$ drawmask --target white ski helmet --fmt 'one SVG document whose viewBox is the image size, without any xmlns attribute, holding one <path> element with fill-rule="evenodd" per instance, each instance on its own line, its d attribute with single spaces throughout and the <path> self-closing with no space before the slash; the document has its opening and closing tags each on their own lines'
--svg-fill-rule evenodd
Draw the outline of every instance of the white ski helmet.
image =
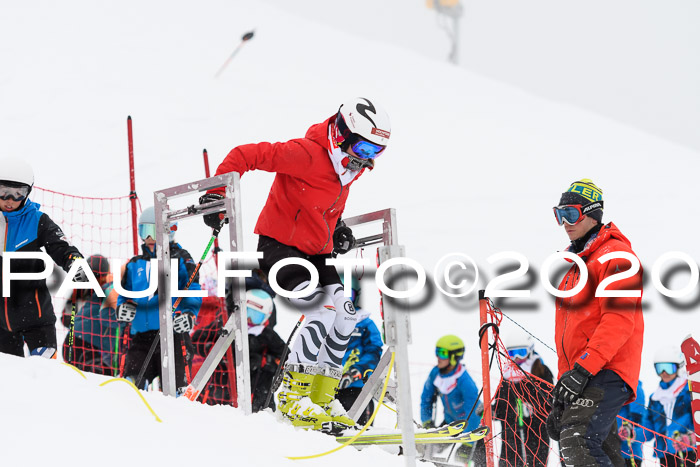
<svg viewBox="0 0 700 467">
<path fill-rule="evenodd" d="M 506 348 L 517 348 L 521 347 L 534 348 L 534 343 L 531 335 L 522 329 L 520 328 L 512 328 L 503 333 L 502 341 Z"/>
<path fill-rule="evenodd" d="M 675 346 L 664 346 L 657 350 L 654 356 L 654 363 L 676 363 L 680 367 L 684 366 L 685 360 L 679 348 Z"/>
<path fill-rule="evenodd" d="M 353 143 L 352 138 L 347 137 L 353 134 L 355 138 L 359 137 L 377 145 L 383 146 L 387 146 L 391 132 L 390 120 L 388 115 L 382 107 L 365 98 L 355 98 L 341 105 L 336 116 L 336 123 L 340 137 L 343 141 L 337 141 L 345 151 L 345 145 Z"/>
<path fill-rule="evenodd" d="M 31 188 L 34 183 L 34 174 L 31 166 L 23 160 L 16 158 L 4 158 L 0 160 L 0 181 L 5 181 L 20 184 L 27 185 Z"/>
<path fill-rule="evenodd" d="M 272 298 L 268 293 L 261 289 L 251 289 L 246 292 L 246 304 L 248 320 L 255 325 L 259 325 L 263 324 L 268 320 L 272 313 L 274 304 Z"/>
</svg>

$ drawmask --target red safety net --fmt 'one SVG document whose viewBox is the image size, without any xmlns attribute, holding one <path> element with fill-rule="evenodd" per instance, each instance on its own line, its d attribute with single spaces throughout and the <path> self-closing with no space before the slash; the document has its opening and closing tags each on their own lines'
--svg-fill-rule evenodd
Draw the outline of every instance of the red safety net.
<svg viewBox="0 0 700 467">
<path fill-rule="evenodd" d="M 541 359 L 537 362 L 537 357 L 530 360 L 512 359 L 498 334 L 488 354 L 492 361 L 489 372 L 500 379 L 491 399 L 493 426 L 492 445 L 496 461 L 491 465 L 506 466 L 543 466 L 566 465 L 560 456 L 558 443 L 550 439 L 547 433 L 546 422 L 551 409 L 552 391 L 553 387 Z M 627 466 L 695 466 L 696 453 L 691 414 L 690 398 L 678 397 L 670 418 L 662 406 L 652 405 L 648 400 L 655 387 L 647 389 L 646 400 L 640 399 L 624 407 L 621 413 L 630 417 L 618 416 L 616 430 L 618 434 L 615 441 L 619 447 L 621 456 Z M 500 327 L 504 314 L 488 300 L 488 322 Z M 535 342 L 542 342 L 531 334 Z M 556 379 L 556 368 L 552 368 L 554 375 Z M 628 429 L 620 432 L 622 426 Z M 683 389 L 680 384 L 678 394 Z M 543 342 L 539 348 L 545 347 Z"/>
<path fill-rule="evenodd" d="M 133 255 L 131 208 L 129 196 L 106 198 L 82 197 L 34 187 L 31 198 L 63 231 L 66 236 L 88 260 L 93 271 L 103 287 L 106 297 L 101 299 L 91 290 L 76 290 L 76 308 L 74 342 L 72 352 L 68 345 L 68 330 L 72 308 L 71 297 L 54 297 L 54 309 L 62 326 L 57 323 L 57 334 L 59 342 L 63 341 L 63 358 L 82 370 L 103 374 L 117 375 L 128 344 L 129 330 L 116 322 L 116 293 L 112 289 L 112 276 L 110 272 L 109 262 L 119 258 L 124 265 Z M 65 275 L 60 271 L 52 278 L 55 283 L 49 285 L 54 294 Z"/>
</svg>

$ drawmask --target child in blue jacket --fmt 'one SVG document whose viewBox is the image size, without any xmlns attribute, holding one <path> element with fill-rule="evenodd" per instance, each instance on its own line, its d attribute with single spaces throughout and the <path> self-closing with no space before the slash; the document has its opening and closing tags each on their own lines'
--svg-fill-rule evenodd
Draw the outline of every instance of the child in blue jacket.
<svg viewBox="0 0 700 467">
<path fill-rule="evenodd" d="M 684 364 L 684 359 L 679 349 L 669 345 L 658 350 L 654 359 L 655 370 L 661 379 L 658 388 L 650 395 L 647 414 L 647 427 L 657 433 L 664 436 L 655 435 L 655 455 L 659 460 L 661 467 L 694 466 L 696 460 L 691 403 L 691 395 L 684 374 L 679 374 Z"/>
<path fill-rule="evenodd" d="M 451 423 L 455 421 L 468 419 L 467 430 L 475 430 L 480 424 L 480 416 L 483 411 L 483 404 L 479 399 L 479 390 L 461 362 L 465 351 L 464 343 L 459 337 L 452 335 L 445 335 L 438 340 L 436 346 L 437 365 L 432 369 L 424 385 L 421 400 L 421 420 L 424 427 L 429 428 L 436 426 L 434 419 L 433 407 L 437 399 L 441 400 L 444 410 L 444 421 L 437 426 Z M 478 465 L 485 465 L 485 449 L 483 440 L 468 448 L 475 451 L 466 455 Z"/>
<path fill-rule="evenodd" d="M 117 302 L 117 316 L 119 321 L 131 323 L 131 339 L 125 360 L 124 377 L 135 382 L 160 327 L 157 289 L 153 295 L 140 298 L 130 298 L 119 296 Z M 196 316 L 203 300 L 198 297 L 184 297 L 173 314 L 173 322 L 175 357 L 175 371 L 176 385 L 178 389 L 185 388 L 188 384 L 185 367 L 191 367 L 193 351 L 189 332 L 193 329 Z M 139 236 L 143 239 L 142 254 L 132 258 L 127 265 L 121 283 L 123 289 L 131 291 L 142 291 L 148 288 L 151 274 L 158 271 L 151 271 L 150 260 L 156 257 L 155 213 L 152 206 L 142 211 L 138 226 Z M 189 253 L 174 241 L 174 232 L 171 232 L 170 257 L 178 260 L 178 288 L 183 291 L 196 266 Z M 143 383 L 154 380 L 155 376 L 161 376 L 160 342 L 149 362 L 143 377 Z M 197 276 L 188 290 L 202 290 Z M 180 350 L 184 344 L 186 357 Z M 173 303 L 177 300 L 173 296 Z"/>
</svg>

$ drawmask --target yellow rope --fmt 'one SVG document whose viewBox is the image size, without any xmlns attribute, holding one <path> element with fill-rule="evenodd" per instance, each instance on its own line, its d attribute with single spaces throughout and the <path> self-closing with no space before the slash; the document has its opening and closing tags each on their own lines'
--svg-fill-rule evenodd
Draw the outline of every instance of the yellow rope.
<svg viewBox="0 0 700 467">
<path fill-rule="evenodd" d="M 85 379 L 87 379 L 87 378 L 83 372 L 74 366 L 65 362 L 60 362 L 64 365 L 67 366 L 72 369 L 78 373 Z"/>
<path fill-rule="evenodd" d="M 377 404 L 375 410 L 367 423 L 356 435 L 338 447 L 326 452 L 314 455 L 293 457 L 286 457 L 291 460 L 300 460 L 316 458 L 331 454 L 349 445 L 361 436 L 372 424 L 380 408 L 381 404 Z M 393 366 L 395 353 L 392 353 L 390 364 L 379 401 L 381 402 L 385 395 Z"/>
<path fill-rule="evenodd" d="M 139 396 L 151 413 L 155 418 L 157 422 L 162 422 L 162 421 L 150 406 L 136 386 L 130 381 L 123 378 L 113 378 L 104 382 L 99 385 L 101 387 L 113 382 L 117 381 L 121 381 L 126 383 L 134 389 L 134 390 Z"/>
</svg>

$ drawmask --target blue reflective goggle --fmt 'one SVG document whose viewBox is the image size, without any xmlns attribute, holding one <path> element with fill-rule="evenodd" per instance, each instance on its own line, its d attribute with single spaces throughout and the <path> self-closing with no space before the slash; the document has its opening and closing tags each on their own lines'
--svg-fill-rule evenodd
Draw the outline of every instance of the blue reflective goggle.
<svg viewBox="0 0 700 467">
<path fill-rule="evenodd" d="M 156 240 L 156 228 L 155 224 L 139 224 L 138 229 L 139 237 L 145 240 L 149 235 L 152 239 Z"/>
<path fill-rule="evenodd" d="M 557 223 L 561 226 L 565 222 L 570 225 L 577 225 L 583 218 L 583 217 L 591 212 L 599 209 L 603 209 L 603 201 L 596 201 L 585 205 L 563 205 L 554 207 L 553 209 Z"/>
<path fill-rule="evenodd" d="M 529 353 L 529 348 L 527 347 L 521 347 L 519 348 L 514 348 L 508 349 L 508 353 L 511 358 L 517 358 L 522 359 L 527 357 Z"/>
<path fill-rule="evenodd" d="M 438 358 L 445 359 L 449 358 L 449 350 L 444 348 L 436 347 L 436 355 Z"/>
<path fill-rule="evenodd" d="M 380 155 L 385 150 L 385 146 L 378 145 L 362 139 L 359 139 L 358 141 L 351 145 L 353 151 L 359 158 L 366 159 L 374 159 Z"/>
<path fill-rule="evenodd" d="M 655 363 L 655 368 L 657 375 L 661 375 L 661 373 L 665 372 L 669 375 L 675 374 L 678 370 L 678 364 L 667 362 L 662 363 Z"/>
<path fill-rule="evenodd" d="M 248 319 L 252 324 L 257 325 L 261 325 L 267 320 L 267 316 L 263 313 L 251 307 L 247 307 L 247 315 Z"/>
</svg>

